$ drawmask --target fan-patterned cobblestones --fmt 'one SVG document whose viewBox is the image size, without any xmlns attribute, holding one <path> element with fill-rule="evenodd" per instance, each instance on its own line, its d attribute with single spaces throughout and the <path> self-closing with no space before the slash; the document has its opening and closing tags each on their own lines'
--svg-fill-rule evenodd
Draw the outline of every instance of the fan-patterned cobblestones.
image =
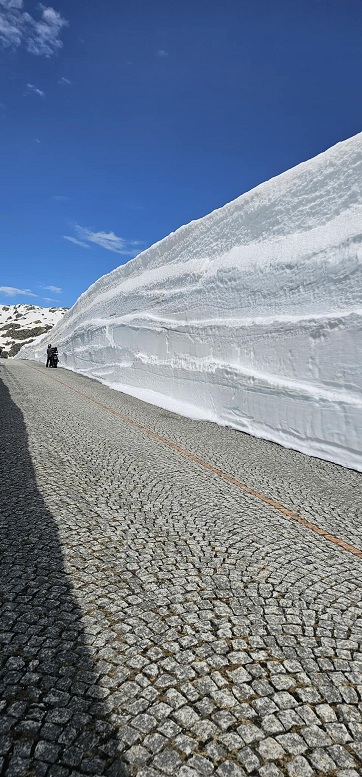
<svg viewBox="0 0 362 777">
<path fill-rule="evenodd" d="M 1 661 L 0 773 L 9 777 L 77 777 L 84 775 L 171 777 L 282 777 L 358 777 L 361 773 L 362 741 L 362 607 L 362 562 L 164 445 L 125 423 L 57 381 L 62 382 L 133 418 L 360 548 L 362 529 L 358 513 L 362 487 L 359 474 L 208 423 L 190 421 L 142 403 L 65 370 L 47 371 L 40 365 L 13 361 L 0 366 L 1 436 Z"/>
</svg>

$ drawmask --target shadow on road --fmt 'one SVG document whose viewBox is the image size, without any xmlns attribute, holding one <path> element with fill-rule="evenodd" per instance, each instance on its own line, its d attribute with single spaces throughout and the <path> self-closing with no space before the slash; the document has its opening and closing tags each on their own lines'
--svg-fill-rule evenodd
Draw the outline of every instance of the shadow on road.
<svg viewBox="0 0 362 777">
<path fill-rule="evenodd" d="M 37 487 L 34 470 L 28 448 L 27 432 L 22 413 L 14 403 L 6 386 L 0 379 L 0 629 L 1 670 L 0 691 L 0 774 L 8 777 L 37 776 L 64 777 L 87 774 L 123 777 L 125 772 L 119 759 L 117 736 L 99 685 L 82 624 L 82 614 L 73 594 L 71 582 L 65 571 L 57 526 Z"/>
</svg>

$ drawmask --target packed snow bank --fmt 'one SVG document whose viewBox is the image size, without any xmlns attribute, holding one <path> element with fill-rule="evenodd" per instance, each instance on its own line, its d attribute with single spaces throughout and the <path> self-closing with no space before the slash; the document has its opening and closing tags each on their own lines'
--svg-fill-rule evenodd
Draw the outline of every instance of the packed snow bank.
<svg viewBox="0 0 362 777">
<path fill-rule="evenodd" d="M 318 457 L 362 470 L 361 388 L 362 380 L 361 337 L 362 133 L 307 162 L 267 182 L 202 219 L 190 223 L 98 281 L 85 292 L 52 332 L 52 340 L 58 344 L 61 365 L 98 379 L 112 387 L 189 416 L 207 418 Z M 46 337 L 20 351 L 19 358 L 45 359 Z"/>
</svg>

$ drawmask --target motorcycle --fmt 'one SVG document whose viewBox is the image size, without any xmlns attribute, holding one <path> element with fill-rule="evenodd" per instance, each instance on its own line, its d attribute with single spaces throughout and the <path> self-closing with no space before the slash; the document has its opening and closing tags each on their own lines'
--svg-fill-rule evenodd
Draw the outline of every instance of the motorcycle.
<svg viewBox="0 0 362 777">
<path fill-rule="evenodd" d="M 59 360 L 57 349 L 58 348 L 54 348 L 52 349 L 51 349 L 49 366 L 54 368 L 58 368 L 57 367 Z"/>
</svg>

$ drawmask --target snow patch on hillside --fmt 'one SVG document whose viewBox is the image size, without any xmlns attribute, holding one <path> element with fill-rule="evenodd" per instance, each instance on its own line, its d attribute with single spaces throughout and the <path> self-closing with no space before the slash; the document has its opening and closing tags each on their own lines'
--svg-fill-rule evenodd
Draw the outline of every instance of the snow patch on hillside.
<svg viewBox="0 0 362 777">
<path fill-rule="evenodd" d="M 53 334 L 60 354 L 60 365 L 98 379 L 113 387 L 188 416 L 213 420 L 315 456 L 362 470 L 362 398 L 361 317 L 362 201 L 362 133 L 258 187 L 200 220 L 191 222 L 91 286 L 56 327 Z M 21 350 L 20 358 L 44 359 L 46 339 Z"/>
<path fill-rule="evenodd" d="M 0 348 L 3 354 L 10 356 L 14 356 L 24 344 L 33 342 L 36 337 L 48 332 L 61 320 L 67 308 L 46 308 L 29 304 L 22 304 L 14 305 L 0 304 Z"/>
</svg>

